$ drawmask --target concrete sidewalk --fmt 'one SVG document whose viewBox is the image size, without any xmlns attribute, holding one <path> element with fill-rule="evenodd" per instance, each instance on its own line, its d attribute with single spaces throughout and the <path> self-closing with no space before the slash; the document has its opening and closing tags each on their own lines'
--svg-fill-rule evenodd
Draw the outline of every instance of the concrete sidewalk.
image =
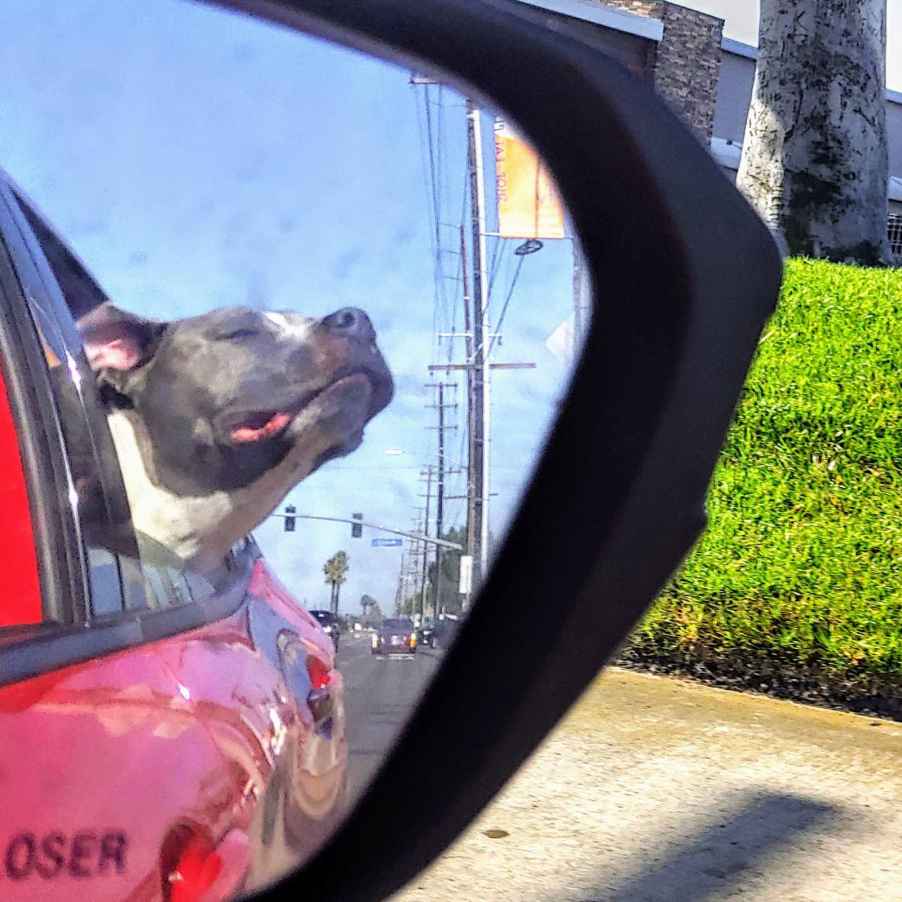
<svg viewBox="0 0 902 902">
<path fill-rule="evenodd" d="M 594 683 L 564 722 L 471 828 L 435 865 L 393 898 L 394 902 L 496 902 L 620 900 L 683 902 L 737 898 L 786 902 L 902 901 L 902 724 L 705 687 L 686 681 L 613 669 Z"/>
</svg>

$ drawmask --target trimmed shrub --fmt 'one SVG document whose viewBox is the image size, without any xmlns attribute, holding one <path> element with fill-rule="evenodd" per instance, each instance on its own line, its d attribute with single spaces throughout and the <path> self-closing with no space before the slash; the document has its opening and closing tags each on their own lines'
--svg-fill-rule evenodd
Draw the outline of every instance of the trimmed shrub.
<svg viewBox="0 0 902 902">
<path fill-rule="evenodd" d="M 730 662 L 750 671 L 816 673 L 820 680 L 865 686 L 882 693 L 902 687 L 902 271 L 866 269 L 801 259 L 788 262 L 779 308 L 765 330 L 708 496 L 709 528 L 635 633 L 631 641 L 632 655 L 730 667 Z"/>
</svg>

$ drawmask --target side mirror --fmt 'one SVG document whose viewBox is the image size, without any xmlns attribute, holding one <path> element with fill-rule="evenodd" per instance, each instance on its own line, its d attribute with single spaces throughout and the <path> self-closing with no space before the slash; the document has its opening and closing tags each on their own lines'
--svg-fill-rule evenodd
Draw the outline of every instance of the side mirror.
<svg viewBox="0 0 902 902">
<path fill-rule="evenodd" d="M 626 636 L 705 526 L 705 491 L 764 323 L 775 307 L 781 275 L 781 260 L 768 231 L 699 143 L 647 86 L 582 42 L 547 26 L 540 12 L 515 2 L 468 0 L 374 0 L 364 3 L 329 0 L 234 0 L 226 5 L 318 34 L 443 77 L 510 114 L 545 159 L 569 209 L 594 287 L 592 323 L 575 374 L 540 462 L 472 613 L 399 744 L 342 829 L 306 868 L 277 889 L 322 891 L 342 900 L 383 898 L 402 885 L 452 841 L 542 740 Z M 417 805 L 396 804 L 418 786 Z M 500 647 L 495 638 L 503 632 L 511 638 Z"/>
<path fill-rule="evenodd" d="M 625 638 L 705 525 L 705 493 L 761 330 L 776 301 L 782 263 L 769 233 L 698 142 L 644 83 L 530 0 L 233 0 L 154 5 L 136 30 L 132 4 L 90 2 L 10 19 L 26 46 L 12 116 L 26 122 L 0 176 L 0 427 L 15 601 L 0 616 L 0 696 L 13 818 L 24 818 L 5 859 L 22 892 L 72 892 L 57 876 L 84 877 L 90 857 L 109 899 L 139 893 L 166 900 L 284 891 L 366 902 L 392 894 L 446 847 L 538 745 Z M 520 219 L 500 223 L 513 189 L 511 157 L 526 175 Z M 60 158 L 79 175 L 59 180 Z M 481 180 L 494 166 L 495 194 Z"/>
</svg>

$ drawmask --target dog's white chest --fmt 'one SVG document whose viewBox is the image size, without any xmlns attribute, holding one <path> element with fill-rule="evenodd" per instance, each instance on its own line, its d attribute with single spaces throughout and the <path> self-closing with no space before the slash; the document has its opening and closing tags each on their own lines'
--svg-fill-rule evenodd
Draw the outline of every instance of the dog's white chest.
<svg viewBox="0 0 902 902">
<path fill-rule="evenodd" d="M 127 492 L 135 531 L 149 537 L 162 545 L 188 565 L 195 565 L 203 559 L 213 558 L 208 565 L 213 566 L 220 562 L 233 542 L 228 542 L 221 548 L 222 538 L 219 534 L 224 523 L 234 518 L 233 499 L 225 491 L 199 497 L 177 495 L 153 483 L 148 475 L 133 426 L 127 415 L 121 412 L 113 412 L 108 418 Z"/>
<path fill-rule="evenodd" d="M 275 509 L 291 486 L 309 470 L 291 455 L 251 485 L 230 492 L 220 491 L 201 496 L 185 496 L 174 493 L 154 483 L 149 477 L 133 425 L 127 414 L 118 411 L 107 416 L 116 447 L 130 505 L 134 530 L 158 542 L 187 565 L 200 570 L 217 567 L 233 544 L 252 530 Z M 298 455 L 306 462 L 306 456 Z"/>
</svg>

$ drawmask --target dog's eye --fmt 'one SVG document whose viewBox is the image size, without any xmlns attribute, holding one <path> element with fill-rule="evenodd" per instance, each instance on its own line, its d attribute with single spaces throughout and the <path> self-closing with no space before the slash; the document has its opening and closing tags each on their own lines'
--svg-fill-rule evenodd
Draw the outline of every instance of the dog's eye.
<svg viewBox="0 0 902 902">
<path fill-rule="evenodd" d="M 260 334 L 258 330 L 250 328 L 239 328 L 217 334 L 214 340 L 223 341 L 239 340 L 254 337 Z"/>
</svg>

